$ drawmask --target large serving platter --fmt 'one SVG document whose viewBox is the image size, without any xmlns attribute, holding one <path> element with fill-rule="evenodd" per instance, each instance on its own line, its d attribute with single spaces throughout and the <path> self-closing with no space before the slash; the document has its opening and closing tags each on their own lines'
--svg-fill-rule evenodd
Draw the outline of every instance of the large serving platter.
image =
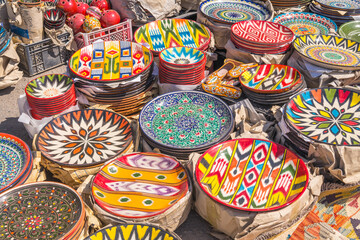
<svg viewBox="0 0 360 240">
<path fill-rule="evenodd" d="M 360 1 L 358 0 L 316 0 L 316 2 L 322 5 L 322 6 L 340 10 L 359 10 L 360 8 Z"/>
</svg>

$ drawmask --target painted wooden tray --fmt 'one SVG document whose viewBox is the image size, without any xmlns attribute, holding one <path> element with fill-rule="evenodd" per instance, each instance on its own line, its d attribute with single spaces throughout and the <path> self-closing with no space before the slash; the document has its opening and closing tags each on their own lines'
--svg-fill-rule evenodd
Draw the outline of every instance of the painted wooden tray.
<svg viewBox="0 0 360 240">
<path fill-rule="evenodd" d="M 270 141 L 255 139 L 242 138 L 244 139 L 235 139 L 216 145 L 205 152 L 200 158 L 196 166 L 195 173 L 196 181 L 205 193 L 210 197 L 219 203 L 237 209 L 247 211 L 269 211 L 279 209 L 289 205 L 301 197 L 306 189 L 309 182 L 308 171 L 304 162 L 295 154 L 283 146 Z"/>
<path fill-rule="evenodd" d="M 285 107 L 285 118 L 292 129 L 304 136 L 321 143 L 337 145 L 360 145 L 360 113 L 359 109 L 360 103 L 360 94 L 354 91 L 334 88 L 319 88 L 300 93 L 292 98 Z"/>
<path fill-rule="evenodd" d="M 166 155 L 154 153 L 133 153 L 118 158 L 105 165 L 95 177 L 92 184 L 92 195 L 99 206 L 114 215 L 123 217 L 134 218 L 141 218 L 153 216 L 160 214 L 168 209 L 185 196 L 189 189 L 188 175 L 183 167 L 174 159 Z"/>
</svg>

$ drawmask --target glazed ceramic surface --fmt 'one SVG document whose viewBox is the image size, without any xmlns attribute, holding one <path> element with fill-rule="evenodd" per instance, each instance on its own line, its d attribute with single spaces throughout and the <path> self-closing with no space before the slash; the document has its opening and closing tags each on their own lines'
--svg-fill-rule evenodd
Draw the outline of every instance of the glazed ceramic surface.
<svg viewBox="0 0 360 240">
<path fill-rule="evenodd" d="M 204 53 L 196 49 L 188 47 L 176 47 L 172 48 L 169 48 L 162 51 L 159 56 L 161 60 L 164 60 L 165 62 L 172 63 L 178 65 L 183 65 L 194 64 L 199 62 L 205 58 Z"/>
<path fill-rule="evenodd" d="M 354 9 L 359 10 L 360 8 L 360 1 L 358 0 L 316 0 L 316 2 L 317 2 L 324 6 L 331 7 L 336 9 L 340 9 L 347 10 Z"/>
<path fill-rule="evenodd" d="M 138 75 L 142 73 L 150 67 L 153 61 L 153 57 L 151 51 L 145 47 L 141 46 L 140 44 L 124 41 L 106 41 L 92 44 L 82 48 L 73 54 L 69 61 L 69 67 L 72 72 L 81 78 L 84 78 L 89 80 L 94 79 L 105 81 L 110 81 L 126 79 Z"/>
<path fill-rule="evenodd" d="M 185 91 L 181 92 L 175 92 L 159 96 L 147 104 L 140 113 L 139 122 L 141 128 L 146 137 L 165 147 L 184 149 L 190 149 L 200 147 L 204 147 L 218 141 L 227 136 L 233 128 L 233 118 L 232 113 L 228 106 L 221 100 L 209 94 L 192 91 Z"/>
<path fill-rule="evenodd" d="M 335 32 L 337 29 L 337 25 L 330 19 L 317 14 L 300 12 L 293 12 L 281 14 L 274 18 L 272 22 L 278 23 L 287 27 L 293 31 L 296 36 L 312 34 L 322 35 L 325 34 L 329 34 L 332 28 Z"/>
<path fill-rule="evenodd" d="M 1 239 L 26 239 L 30 240 L 43 239 L 62 239 L 75 227 L 77 223 L 81 221 L 84 216 L 84 207 L 80 196 L 72 189 L 65 185 L 53 182 L 38 182 L 36 183 L 23 185 L 12 189 L 0 195 L 0 213 L 2 220 L 0 230 Z"/>
<path fill-rule="evenodd" d="M 105 228 L 91 235 L 84 239 L 85 240 L 143 240 L 147 239 L 156 240 L 182 240 L 173 234 L 166 231 L 161 228 L 145 224 L 124 224 L 115 226 Z"/>
<path fill-rule="evenodd" d="M 166 155 L 154 153 L 133 153 L 121 157 L 105 165 L 95 177 L 92 186 L 92 194 L 97 204 L 110 213 L 121 217 L 138 218 L 154 216 L 159 214 L 165 211 L 185 196 L 189 188 L 188 176 L 184 168 L 174 159 Z"/>
<path fill-rule="evenodd" d="M 58 22 L 64 20 L 65 20 L 65 14 L 63 10 L 59 9 L 51 9 L 46 11 L 45 10 L 44 16 L 44 20 L 52 22 Z"/>
<path fill-rule="evenodd" d="M 313 89 L 299 94 L 293 97 L 287 105 L 285 109 L 285 117 L 290 126 L 298 132 L 315 141 L 322 143 L 337 145 L 360 145 L 360 114 L 359 110 L 360 102 L 360 94 L 355 91 L 332 88 L 321 88 L 319 89 Z"/>
<path fill-rule="evenodd" d="M 211 38 L 211 34 L 210 30 L 203 25 L 198 23 L 194 21 L 183 19 L 167 19 L 165 20 L 160 20 L 149 23 L 144 25 L 137 30 L 134 35 L 134 41 L 148 47 L 155 52 L 159 52 L 167 48 L 173 47 L 186 46 L 196 48 L 201 50 L 209 44 Z"/>
<path fill-rule="evenodd" d="M 298 52 L 308 60 L 316 65 L 322 66 L 326 68 L 345 69 L 353 70 L 360 69 L 360 43 L 345 38 L 328 35 L 306 35 L 297 38 L 293 44 L 297 52 Z"/>
<path fill-rule="evenodd" d="M 339 31 L 340 36 L 353 40 L 357 42 L 360 42 L 360 21 L 351 21 L 340 26 Z"/>
<path fill-rule="evenodd" d="M 260 65 L 259 66 L 250 68 L 243 72 L 239 79 L 242 85 L 251 90 L 257 92 L 281 92 L 289 89 L 295 85 L 301 79 L 301 75 L 298 70 L 289 66 L 284 65 L 270 64 Z"/>
<path fill-rule="evenodd" d="M 40 131 L 36 141 L 37 149 L 48 159 L 62 165 L 78 167 L 83 166 L 97 165 L 109 160 L 127 150 L 132 142 L 132 134 L 129 121 L 122 116 L 114 112 L 96 109 L 90 109 L 86 110 L 79 110 L 64 114 L 52 120 Z"/>
<path fill-rule="evenodd" d="M 308 182 L 308 172 L 306 166 L 302 160 L 295 154 L 281 145 L 266 140 L 242 138 L 244 139 L 235 139 L 216 145 L 205 152 L 198 161 L 195 171 L 196 181 L 207 195 L 219 203 L 234 208 L 247 211 L 268 211 L 278 209 L 286 206 L 297 200 L 305 192 Z"/>
<path fill-rule="evenodd" d="M 69 91 L 72 86 L 73 88 L 74 83 L 72 79 L 69 77 L 65 75 L 57 74 L 52 74 L 50 75 L 45 75 L 30 81 L 26 87 L 25 90 L 30 96 L 38 98 L 50 98 L 58 96 L 64 94 L 68 91 Z"/>
<path fill-rule="evenodd" d="M 217 21 L 228 23 L 235 23 L 240 21 L 249 20 L 268 20 L 271 16 L 270 11 L 263 5 L 261 5 L 250 0 L 238 0 L 240 1 L 228 0 L 224 1 L 220 0 L 206 0 L 200 4 L 199 8 L 202 13 L 208 17 Z"/>
</svg>

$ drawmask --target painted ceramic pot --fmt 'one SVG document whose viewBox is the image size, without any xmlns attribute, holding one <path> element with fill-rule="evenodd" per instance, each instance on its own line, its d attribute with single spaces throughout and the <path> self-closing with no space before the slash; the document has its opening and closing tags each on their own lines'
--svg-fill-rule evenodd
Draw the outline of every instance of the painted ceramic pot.
<svg viewBox="0 0 360 240">
<path fill-rule="evenodd" d="M 94 6 L 90 6 L 86 11 L 86 14 L 84 15 L 88 15 L 95 18 L 99 20 L 101 19 L 101 11 L 98 7 Z"/>
<path fill-rule="evenodd" d="M 102 13 L 100 21 L 103 28 L 109 27 L 120 23 L 120 16 L 117 11 L 113 10 L 106 10 Z"/>
<path fill-rule="evenodd" d="M 84 15 L 80 13 L 76 13 L 68 18 L 68 26 L 73 29 L 74 34 L 76 34 L 83 31 L 83 25 L 85 22 L 85 17 Z"/>
<path fill-rule="evenodd" d="M 96 18 L 94 17 L 90 17 L 88 14 L 85 18 L 83 25 L 83 30 L 87 33 L 101 29 L 101 25 L 100 21 Z"/>
<path fill-rule="evenodd" d="M 69 16 L 73 15 L 74 14 L 77 12 L 77 8 L 76 1 L 74 0 L 59 0 L 57 3 L 57 7 L 61 9 Z"/>
<path fill-rule="evenodd" d="M 84 16 L 86 15 L 86 11 L 89 7 L 89 5 L 87 3 L 83 2 L 77 2 L 77 13 L 80 13 L 84 15 Z"/>
<path fill-rule="evenodd" d="M 92 6 L 96 6 L 97 7 L 102 11 L 110 10 L 109 9 L 109 4 L 107 0 L 92 0 L 92 1 L 90 5 Z"/>
<path fill-rule="evenodd" d="M 357 42 L 360 42 L 360 21 L 351 21 L 349 22 L 344 24 L 340 26 L 339 31 L 338 31 L 341 37 L 347 38 Z"/>
</svg>

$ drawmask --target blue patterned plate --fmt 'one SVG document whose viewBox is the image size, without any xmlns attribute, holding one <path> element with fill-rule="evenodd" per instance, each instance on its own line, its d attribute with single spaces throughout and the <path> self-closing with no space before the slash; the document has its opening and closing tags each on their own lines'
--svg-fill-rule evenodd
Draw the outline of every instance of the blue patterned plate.
<svg viewBox="0 0 360 240">
<path fill-rule="evenodd" d="M 345 10 L 359 10 L 360 8 L 360 1 L 358 0 L 314 0 L 325 7 L 328 7 L 336 9 Z"/>
<path fill-rule="evenodd" d="M 162 60 L 172 65 L 180 66 L 193 65 L 200 62 L 205 59 L 204 58 L 204 53 L 199 50 L 193 48 L 187 47 L 176 47 L 172 48 L 169 48 L 162 51 L 159 56 L 160 60 Z"/>
</svg>

